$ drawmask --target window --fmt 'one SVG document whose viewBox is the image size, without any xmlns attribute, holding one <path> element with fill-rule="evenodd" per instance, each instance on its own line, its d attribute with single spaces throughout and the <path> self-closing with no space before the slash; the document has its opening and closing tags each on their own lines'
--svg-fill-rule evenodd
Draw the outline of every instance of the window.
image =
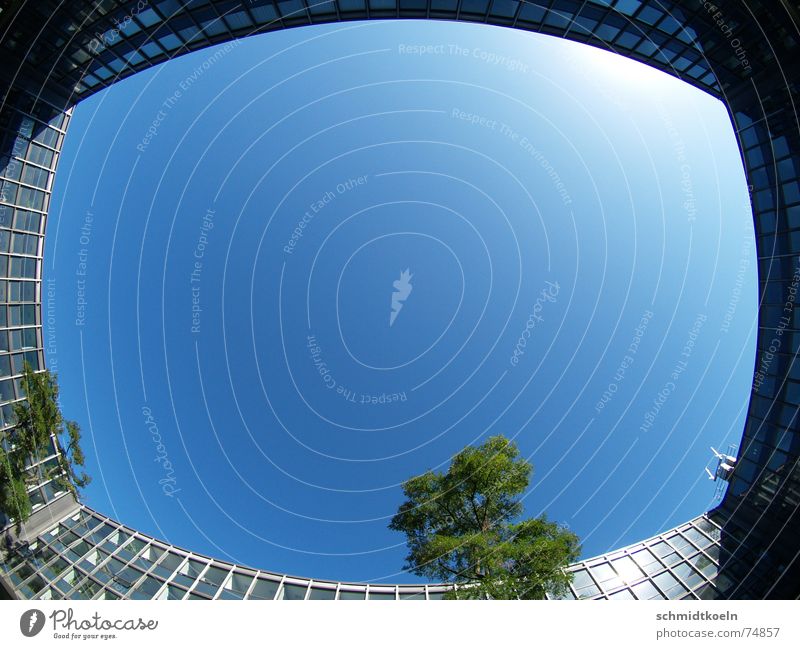
<svg viewBox="0 0 800 649">
<path fill-rule="evenodd" d="M 660 542 L 655 544 L 650 548 L 655 555 L 659 557 L 662 561 L 668 565 L 673 565 L 681 560 L 680 556 L 665 542 Z"/>
<path fill-rule="evenodd" d="M 45 145 L 52 148 L 56 148 L 59 137 L 59 133 L 53 129 L 45 127 L 38 132 L 33 139 L 34 141 Z"/>
<path fill-rule="evenodd" d="M 279 599 L 288 600 L 304 600 L 308 586 L 306 585 L 284 584 Z"/>
<path fill-rule="evenodd" d="M 46 167 L 51 167 L 54 155 L 53 151 L 45 148 L 34 143 L 31 143 L 28 151 L 27 160 L 36 164 Z"/>
<path fill-rule="evenodd" d="M 686 593 L 686 589 L 678 582 L 673 575 L 668 572 L 664 572 L 653 579 L 655 583 L 664 593 L 668 599 L 677 599 L 681 597 Z"/>
<path fill-rule="evenodd" d="M 228 578 L 220 594 L 220 599 L 243 599 L 254 578 L 254 575 L 234 572 Z"/>
<path fill-rule="evenodd" d="M 74 591 L 71 596 L 77 599 L 91 599 L 95 594 L 101 590 L 101 586 L 92 580 L 90 579 L 85 579 Z"/>
<path fill-rule="evenodd" d="M 41 217 L 38 213 L 22 210 L 16 210 L 15 217 L 14 228 L 31 232 L 39 232 Z"/>
<path fill-rule="evenodd" d="M 45 194 L 38 190 L 25 187 L 20 187 L 17 194 L 17 204 L 21 206 L 38 210 L 44 210 L 45 202 Z"/>
<path fill-rule="evenodd" d="M 590 566 L 591 571 L 594 578 L 605 591 L 609 591 L 617 587 L 622 585 L 622 581 L 617 574 L 608 563 L 602 563 L 594 566 Z"/>
<path fill-rule="evenodd" d="M 36 286 L 35 282 L 25 281 L 13 281 L 7 283 L 8 287 L 8 300 L 11 302 L 35 302 L 36 296 Z M 5 281 L 1 285 L 6 286 Z M 1 299 L 6 296 L 0 295 Z M 2 289 L 0 289 L 0 294 L 2 294 Z"/>
<path fill-rule="evenodd" d="M 10 326 L 32 325 L 36 325 L 36 317 L 35 305 L 29 304 L 30 305 L 16 306 L 9 306 Z M 35 343 L 31 346 L 36 347 Z"/>
<path fill-rule="evenodd" d="M 17 254 L 32 255 L 38 254 L 39 237 L 34 235 L 15 233 L 12 239 L 12 252 Z"/>
<path fill-rule="evenodd" d="M 250 595 L 251 600 L 252 599 L 272 600 L 277 592 L 279 584 L 278 582 L 266 579 L 259 578 L 256 582 Z"/>
<path fill-rule="evenodd" d="M 348 591 L 340 589 L 339 594 L 339 600 L 364 600 L 366 597 L 366 591 Z"/>
<path fill-rule="evenodd" d="M 646 549 L 633 553 L 632 557 L 639 566 L 643 569 L 645 573 L 650 574 L 661 569 L 661 565 L 654 556 L 653 553 Z"/>
<path fill-rule="evenodd" d="M 368 597 L 369 600 L 395 600 L 396 598 L 394 591 L 378 591 L 371 589 L 369 590 Z"/>
<path fill-rule="evenodd" d="M 2 355 L 0 358 L 0 377 L 6 377 L 11 376 L 11 364 L 9 355 Z"/>
<path fill-rule="evenodd" d="M 33 258 L 17 257 L 11 257 L 9 276 L 17 278 L 26 278 L 35 279 L 36 277 L 37 260 Z"/>
<path fill-rule="evenodd" d="M 584 570 L 578 570 L 573 573 L 573 580 L 572 585 L 579 598 L 585 598 L 593 596 L 599 593 L 600 589 L 595 585 L 588 571 Z"/>
<path fill-rule="evenodd" d="M 15 395 L 12 380 L 5 380 L 0 382 L 0 401 L 5 402 L 10 401 L 15 399 Z"/>
<path fill-rule="evenodd" d="M 200 578 L 194 588 L 196 592 L 213 597 L 219 589 L 228 574 L 228 570 L 222 568 L 211 566 Z"/>
<path fill-rule="evenodd" d="M 167 553 L 162 559 L 160 563 L 154 568 L 152 572 L 165 579 L 169 579 L 172 574 L 179 565 L 183 561 L 184 557 L 171 553 Z"/>
<path fill-rule="evenodd" d="M 174 579 L 176 583 L 189 587 L 194 583 L 196 579 L 202 572 L 205 568 L 206 564 L 193 559 L 189 559 L 182 565 Z"/>
<path fill-rule="evenodd" d="M 336 592 L 335 588 L 331 588 L 311 587 L 309 595 L 309 600 L 335 600 Z M 420 595 L 418 592 L 416 599 L 424 599 L 424 592 Z M 413 598 L 407 596 L 406 599 Z"/>
<path fill-rule="evenodd" d="M 133 564 L 145 570 L 149 570 L 158 560 L 163 554 L 164 550 L 150 545 L 142 554 L 133 561 Z"/>
<path fill-rule="evenodd" d="M 49 175 L 48 171 L 42 168 L 26 164 L 20 179 L 23 183 L 37 187 L 41 189 L 47 189 Z"/>
<path fill-rule="evenodd" d="M 687 537 L 692 543 L 702 549 L 706 547 L 711 544 L 711 541 L 704 536 L 700 531 L 693 527 L 689 528 L 689 529 L 682 531 L 683 535 Z"/>
<path fill-rule="evenodd" d="M 18 351 L 28 349 L 35 349 L 37 346 L 37 342 L 36 329 L 32 328 L 28 328 L 26 329 L 17 329 L 9 331 L 10 343 L 11 348 L 10 351 Z"/>
<path fill-rule="evenodd" d="M 635 599 L 633 595 L 629 590 L 625 589 L 609 595 L 609 599 L 616 600 L 631 600 Z"/>
<path fill-rule="evenodd" d="M 137 585 L 135 589 L 130 592 L 129 595 L 132 599 L 152 599 L 164 583 L 153 577 L 149 576 L 145 578 L 143 582 Z"/>
<path fill-rule="evenodd" d="M 186 591 L 174 585 L 170 584 L 167 588 L 162 594 L 161 599 L 178 600 L 182 599 L 186 595 Z"/>
<path fill-rule="evenodd" d="M 692 567 L 689 563 L 684 563 L 675 567 L 674 570 L 675 575 L 680 579 L 691 589 L 695 588 L 704 581 L 703 577 L 696 571 Z"/>
<path fill-rule="evenodd" d="M 632 587 L 632 590 L 638 599 L 643 600 L 655 600 L 653 599 L 663 600 L 664 598 L 651 582 L 646 581 Z"/>
</svg>

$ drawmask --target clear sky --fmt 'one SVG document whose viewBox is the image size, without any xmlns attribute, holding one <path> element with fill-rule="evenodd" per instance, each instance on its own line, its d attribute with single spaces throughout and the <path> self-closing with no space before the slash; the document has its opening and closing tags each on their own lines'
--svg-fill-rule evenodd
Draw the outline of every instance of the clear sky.
<svg viewBox="0 0 800 649">
<path fill-rule="evenodd" d="M 134 527 L 201 553 L 281 572 L 331 579 L 419 582 L 403 572 L 404 538 L 386 527 L 402 500 L 400 482 L 427 469 L 444 469 L 455 452 L 499 432 L 513 438 L 536 469 L 524 502 L 528 517 L 544 511 L 582 537 L 584 558 L 633 542 L 696 516 L 711 505 L 715 488 L 703 475 L 713 445 L 724 450 L 741 436 L 754 360 L 756 301 L 755 253 L 747 190 L 730 120 L 722 103 L 670 76 L 595 49 L 535 34 L 475 25 L 407 21 L 358 23 L 288 30 L 194 53 L 123 81 L 77 106 L 61 161 L 50 215 L 44 273 L 56 293 L 55 308 L 44 313 L 47 363 L 59 373 L 64 414 L 82 424 L 92 481 L 84 502 Z"/>
</svg>

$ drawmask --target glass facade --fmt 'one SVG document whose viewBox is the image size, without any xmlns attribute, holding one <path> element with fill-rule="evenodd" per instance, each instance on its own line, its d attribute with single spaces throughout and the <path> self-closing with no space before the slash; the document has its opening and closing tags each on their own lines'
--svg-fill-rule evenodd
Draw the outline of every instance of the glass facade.
<svg viewBox="0 0 800 649">
<path fill-rule="evenodd" d="M 85 507 L 81 507 L 39 535 L 24 551 L 12 554 L 2 566 L 7 579 L 22 597 L 41 599 L 203 599 L 374 600 L 440 599 L 452 585 L 387 585 L 334 582 L 306 579 L 256 570 L 195 554 L 140 533 Z M 715 599 L 724 595 L 724 590 L 731 582 L 720 579 L 721 528 L 706 516 L 702 516 L 675 529 L 629 547 L 570 566 L 573 581 L 566 599 Z"/>
<path fill-rule="evenodd" d="M 46 220 L 55 170 L 71 112 L 52 105 L 26 91 L 11 88 L 0 111 L 0 444 L 8 445 L 7 433 L 14 427 L 14 404 L 24 399 L 20 380 L 26 360 L 36 371 L 44 367 L 43 312 L 41 306 L 48 301 L 47 289 L 42 289 L 41 270 Z M 50 480 L 32 489 L 30 494 L 34 512 L 65 492 Z M 56 462 L 56 445 L 52 444 L 38 463 L 49 467 Z"/>
<path fill-rule="evenodd" d="M 800 280 L 800 127 L 795 112 L 800 63 L 800 15 L 792 5 L 751 0 L 745 5 L 718 7 L 704 0 L 357 0 L 101 0 L 91 3 L 40 0 L 0 14 L 0 210 L 0 435 L 5 445 L 13 425 L 13 403 L 24 398 L 18 383 L 23 360 L 43 369 L 47 344 L 47 305 L 55 288 L 41 285 L 43 239 L 53 178 L 73 104 L 123 78 L 180 54 L 256 33 L 324 22 L 388 18 L 423 18 L 479 22 L 554 35 L 610 50 L 659 68 L 721 99 L 728 108 L 739 142 L 750 190 L 758 254 L 760 317 L 753 387 L 737 465 L 721 505 L 696 520 L 636 545 L 573 566 L 572 598 L 728 598 L 798 597 L 800 580 L 797 540 L 800 536 L 800 421 L 800 363 L 794 365 L 800 345 L 800 308 L 794 304 Z M 75 504 L 69 516 L 45 531 L 35 530 L 36 542 L 9 557 L 3 568 L 16 594 L 22 597 L 341 599 L 440 599 L 447 586 L 385 587 L 300 580 L 217 562 L 158 542 Z M 31 491 L 36 512 L 49 510 L 68 497 L 46 482 Z M 53 451 L 42 462 L 54 461 Z"/>
<path fill-rule="evenodd" d="M 22 597 L 42 599 L 210 599 L 361 600 L 438 599 L 450 587 L 446 585 L 391 586 L 332 582 L 299 578 L 247 568 L 201 556 L 144 535 L 82 506 L 39 535 L 24 552 L 11 555 L 2 566 L 7 579 Z"/>
</svg>

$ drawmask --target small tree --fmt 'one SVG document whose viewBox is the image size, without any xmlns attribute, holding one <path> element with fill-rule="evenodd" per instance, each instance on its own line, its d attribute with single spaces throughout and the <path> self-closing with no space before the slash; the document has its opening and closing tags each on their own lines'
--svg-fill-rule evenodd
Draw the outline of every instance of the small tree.
<svg viewBox="0 0 800 649">
<path fill-rule="evenodd" d="M 58 404 L 58 387 L 56 378 L 48 370 L 36 373 L 26 361 L 24 365 L 21 386 L 28 399 L 13 405 L 16 424 L 0 449 L 0 510 L 15 522 L 17 532 L 21 530 L 21 525 L 30 516 L 32 504 L 27 490 L 29 486 L 52 479 L 63 489 L 69 491 L 77 498 L 79 488 L 85 487 L 90 481 L 89 475 L 77 469 L 84 466 L 85 458 L 80 445 L 81 433 L 77 423 L 64 420 Z M 46 468 L 40 464 L 33 468 L 28 468 L 51 454 L 51 437 L 57 450 L 56 461 Z"/>
<path fill-rule="evenodd" d="M 533 466 L 519 455 L 518 446 L 503 436 L 493 436 L 479 447 L 467 447 L 453 457 L 450 468 L 445 474 L 429 471 L 402 484 L 406 499 L 389 525 L 390 529 L 406 533 L 409 550 L 405 568 L 420 576 L 463 584 L 462 588 L 447 594 L 451 597 L 475 599 L 542 599 L 546 592 L 556 595 L 564 593 L 571 578 L 561 569 L 578 558 L 580 549 L 579 538 L 563 526 L 547 520 L 546 515 L 519 521 L 524 507 L 518 498 L 528 486 Z"/>
</svg>

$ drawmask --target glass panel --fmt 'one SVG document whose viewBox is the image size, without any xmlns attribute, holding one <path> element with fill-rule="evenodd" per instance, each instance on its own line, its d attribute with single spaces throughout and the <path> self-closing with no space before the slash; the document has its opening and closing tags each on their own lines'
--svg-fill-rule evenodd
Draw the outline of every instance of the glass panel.
<svg viewBox="0 0 800 649">
<path fill-rule="evenodd" d="M 366 595 L 364 591 L 359 592 L 351 591 L 347 591 L 339 590 L 339 600 L 364 600 Z"/>
<path fill-rule="evenodd" d="M 223 600 L 242 600 L 244 597 L 244 593 L 223 589 L 217 596 L 218 599 Z"/>
<path fill-rule="evenodd" d="M 595 566 L 590 566 L 590 570 L 594 578 L 601 586 L 606 591 L 610 590 L 623 584 L 617 574 L 608 563 L 602 563 Z"/>
<path fill-rule="evenodd" d="M 673 571 L 677 577 L 681 579 L 689 588 L 694 588 L 704 581 L 703 577 L 686 562 L 675 567 Z"/>
<path fill-rule="evenodd" d="M 301 600 L 305 599 L 305 596 L 308 586 L 306 585 L 284 584 L 281 594 L 280 599 L 289 600 Z"/>
<path fill-rule="evenodd" d="M 370 590 L 368 594 L 368 600 L 396 600 L 395 592 L 378 592 Z"/>
<path fill-rule="evenodd" d="M 169 579 L 172 574 L 178 566 L 183 561 L 184 557 L 168 552 L 153 570 L 153 573 L 165 579 Z"/>
<path fill-rule="evenodd" d="M 619 591 L 608 596 L 611 600 L 630 600 L 635 599 L 633 595 L 630 590 L 625 590 Z"/>
<path fill-rule="evenodd" d="M 228 591 L 243 597 L 253 580 L 254 576 L 246 574 L 234 572 L 229 578 L 226 583 L 221 597 Z"/>
<path fill-rule="evenodd" d="M 572 585 L 579 598 L 586 598 L 598 594 L 601 590 L 594 584 L 587 570 L 579 570 L 572 573 L 573 577 L 573 581 Z"/>
<path fill-rule="evenodd" d="M 119 600 L 120 596 L 117 594 L 107 590 L 103 590 L 96 599 L 107 600 Z"/>
<path fill-rule="evenodd" d="M 335 599 L 336 593 L 336 589 L 313 587 L 310 589 L 309 598 L 311 600 L 331 600 Z M 423 594 L 423 600 L 424 598 L 424 592 Z"/>
<path fill-rule="evenodd" d="M 101 590 L 101 586 L 92 580 L 86 578 L 70 596 L 71 598 L 84 599 L 90 599 Z"/>
<path fill-rule="evenodd" d="M 173 585 L 169 585 L 162 595 L 162 599 L 168 599 L 172 600 L 183 599 L 186 593 L 186 591 Z"/>
<path fill-rule="evenodd" d="M 630 557 L 622 557 L 611 562 L 612 564 L 621 577 L 627 584 L 643 577 L 644 573 L 639 568 Z"/>
<path fill-rule="evenodd" d="M 656 599 L 663 600 L 664 598 L 650 581 L 646 581 L 632 587 L 632 590 L 638 599 L 643 600 L 647 600 Z"/>
<path fill-rule="evenodd" d="M 152 599 L 164 583 L 152 577 L 149 576 L 145 578 L 143 582 L 137 585 L 136 589 L 130 592 L 129 596 L 133 599 Z"/>
<path fill-rule="evenodd" d="M 673 575 L 668 572 L 665 572 L 655 577 L 653 580 L 658 587 L 662 590 L 668 599 L 677 599 L 686 593 L 686 589 L 677 581 Z"/>
<path fill-rule="evenodd" d="M 183 564 L 174 578 L 174 582 L 188 587 L 192 586 L 196 579 L 202 572 L 207 565 L 194 559 L 189 559 Z"/>
<path fill-rule="evenodd" d="M 275 581 L 259 578 L 254 586 L 249 598 L 252 599 L 274 599 L 278 589 L 279 583 Z"/>
<path fill-rule="evenodd" d="M 650 548 L 662 561 L 668 565 L 672 565 L 682 560 L 681 558 L 667 543 L 659 542 Z"/>
<path fill-rule="evenodd" d="M 633 554 L 632 557 L 639 566 L 647 573 L 648 573 L 660 570 L 661 566 L 653 554 L 649 550 L 645 549 Z"/>
<path fill-rule="evenodd" d="M 688 540 L 684 538 L 678 534 L 672 535 L 674 536 L 667 537 L 667 541 L 677 550 L 681 552 L 685 557 L 687 554 L 691 554 L 696 550 L 691 545 Z"/>
<path fill-rule="evenodd" d="M 404 600 L 415 600 L 419 599 L 424 600 L 425 598 L 425 591 L 404 591 L 401 589 L 399 593 L 399 599 Z"/>
</svg>

